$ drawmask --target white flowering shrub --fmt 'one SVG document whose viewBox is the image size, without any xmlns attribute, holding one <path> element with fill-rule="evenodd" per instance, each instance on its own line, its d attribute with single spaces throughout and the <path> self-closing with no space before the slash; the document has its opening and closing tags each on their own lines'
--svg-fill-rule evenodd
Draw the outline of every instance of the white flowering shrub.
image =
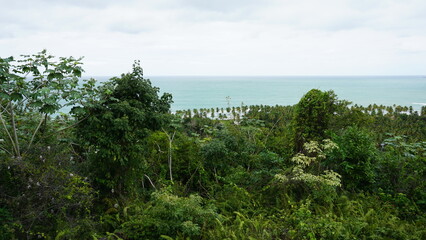
<svg viewBox="0 0 426 240">
<path fill-rule="evenodd" d="M 324 139 L 322 143 L 318 143 L 317 141 L 312 141 L 304 144 L 304 152 L 296 154 L 291 160 L 295 165 L 292 170 L 289 174 L 285 174 L 281 173 L 275 175 L 275 179 L 283 183 L 296 182 L 300 182 L 305 183 L 311 186 L 315 186 L 317 187 L 327 185 L 325 186 L 337 187 L 341 186 L 341 176 L 337 173 L 331 170 L 323 170 L 321 167 L 321 161 L 326 159 L 326 153 L 339 147 L 335 143 L 328 139 Z"/>
</svg>

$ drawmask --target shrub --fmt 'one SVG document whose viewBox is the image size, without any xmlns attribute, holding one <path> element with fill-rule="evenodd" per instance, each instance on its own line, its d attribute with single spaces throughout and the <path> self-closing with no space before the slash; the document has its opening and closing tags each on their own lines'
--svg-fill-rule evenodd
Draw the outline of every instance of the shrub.
<svg viewBox="0 0 426 240">
<path fill-rule="evenodd" d="M 171 237 L 175 237 L 179 236 L 193 238 L 201 237 L 203 231 L 210 227 L 219 216 L 213 206 L 205 204 L 203 198 L 197 195 L 191 195 L 188 197 L 179 197 L 170 193 L 166 190 L 161 190 L 152 193 L 150 202 L 143 204 L 135 204 L 123 209 L 123 216 L 125 220 L 115 232 L 117 235 L 121 236 L 125 239 L 158 239 L 163 235 Z"/>
<path fill-rule="evenodd" d="M 326 162 L 326 165 L 331 167 L 342 175 L 343 187 L 348 190 L 370 190 L 375 179 L 374 166 L 376 164 L 377 156 L 377 151 L 373 140 L 366 131 L 355 127 L 349 127 L 342 132 L 342 134 L 334 136 L 333 140 L 338 145 L 338 149 L 334 150 L 330 155 Z"/>
<path fill-rule="evenodd" d="M 1 163 L 0 170 L 1 181 L 0 190 L 0 203 L 7 208 L 13 221 L 14 234 L 17 238 L 48 237 L 56 236 L 57 232 L 62 232 L 61 234 L 72 238 L 77 236 L 81 239 L 85 239 L 93 229 L 93 223 L 90 217 L 90 211 L 95 193 L 86 179 L 73 172 L 68 171 L 53 165 L 48 160 L 44 163 L 37 164 L 19 159 L 16 159 Z"/>
</svg>

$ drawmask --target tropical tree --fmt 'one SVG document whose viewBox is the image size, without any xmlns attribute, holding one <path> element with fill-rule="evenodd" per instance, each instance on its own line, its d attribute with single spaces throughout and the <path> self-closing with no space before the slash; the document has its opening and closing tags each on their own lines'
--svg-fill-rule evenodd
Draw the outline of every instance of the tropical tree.
<svg viewBox="0 0 426 240">
<path fill-rule="evenodd" d="M 12 223 L 9 230 L 14 233 L 15 237 L 9 236 L 0 229 L 0 239 L 20 239 L 49 238 L 58 234 L 71 239 L 77 236 L 83 239 L 81 231 L 86 231 L 84 225 L 92 223 L 89 216 L 94 192 L 87 180 L 81 176 L 71 166 L 73 153 L 69 151 L 69 130 L 78 122 L 64 114 L 59 113 L 63 107 L 88 106 L 95 96 L 95 80 L 80 81 L 81 73 L 83 72 L 81 58 L 77 59 L 71 57 L 58 59 L 50 55 L 45 50 L 34 55 L 24 55 L 16 61 L 14 57 L 0 58 L 0 123 L 0 198 L 0 212 L 5 211 L 10 215 Z"/>
<path fill-rule="evenodd" d="M 45 126 L 50 117 L 64 107 L 69 106 L 83 105 L 88 102 L 93 97 L 95 80 L 91 79 L 79 84 L 79 79 L 83 71 L 82 67 L 81 58 L 76 59 L 72 57 L 62 57 L 58 59 L 48 54 L 46 50 L 34 55 L 24 55 L 17 61 L 14 57 L 0 58 L 0 120 L 2 127 L 0 132 L 0 136 L 3 140 L 1 149 L 10 156 L 20 158 L 30 151 L 38 135 Z"/>
<path fill-rule="evenodd" d="M 334 111 L 336 100 L 336 96 L 333 91 L 328 91 L 324 92 L 317 89 L 313 89 L 304 95 L 296 106 L 294 115 L 295 141 L 296 151 L 302 151 L 304 143 L 311 141 L 320 141 L 325 138 L 325 131 L 328 127 L 329 121 Z"/>
<path fill-rule="evenodd" d="M 82 122 L 76 129 L 76 134 L 87 151 L 91 172 L 102 189 L 122 193 L 135 190 L 138 185 L 137 179 L 141 179 L 146 169 L 144 158 L 145 149 L 143 140 L 154 130 L 160 130 L 168 120 L 170 106 L 172 102 L 171 95 L 166 93 L 158 97 L 159 88 L 152 86 L 150 80 L 143 78 L 143 72 L 139 62 L 135 62 L 132 72 L 111 79 L 100 88 L 100 100 L 92 106 L 86 107 L 84 112 L 89 112 L 89 117 L 76 114 Z"/>
</svg>

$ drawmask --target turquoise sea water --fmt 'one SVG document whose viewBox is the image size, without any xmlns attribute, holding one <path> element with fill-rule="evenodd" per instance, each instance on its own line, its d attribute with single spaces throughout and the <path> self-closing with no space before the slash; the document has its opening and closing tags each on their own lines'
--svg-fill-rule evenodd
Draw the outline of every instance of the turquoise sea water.
<svg viewBox="0 0 426 240">
<path fill-rule="evenodd" d="M 251 105 L 295 105 L 305 93 L 314 87 L 323 90 L 334 90 L 339 99 L 344 99 L 359 105 L 374 104 L 412 106 L 416 110 L 420 110 L 421 106 L 426 104 L 426 77 L 422 76 L 293 76 L 234 76 L 230 77 L 222 76 L 144 76 L 150 79 L 153 85 L 159 87 L 161 92 L 172 93 L 174 102 L 171 110 L 178 110 L 199 108 L 228 107 L 227 97 L 230 97 L 229 102 L 230 106 Z M 101 81 L 108 77 L 97 77 Z"/>
</svg>

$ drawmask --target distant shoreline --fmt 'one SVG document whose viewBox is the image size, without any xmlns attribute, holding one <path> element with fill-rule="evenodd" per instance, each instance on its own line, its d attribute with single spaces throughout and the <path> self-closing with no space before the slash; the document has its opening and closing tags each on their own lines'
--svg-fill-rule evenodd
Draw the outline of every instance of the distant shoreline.
<svg viewBox="0 0 426 240">
<path fill-rule="evenodd" d="M 366 106 L 373 104 L 389 106 L 395 105 L 406 106 L 412 106 L 416 111 L 420 111 L 422 103 L 426 103 L 426 78 L 421 75 L 411 75 L 399 76 L 395 75 L 357 76 L 272 76 L 163 76 L 145 75 L 145 78 L 150 79 L 152 85 L 159 88 L 161 93 L 166 92 L 172 94 L 173 98 L 172 111 L 177 110 L 224 107 L 229 106 L 226 98 L 230 97 L 229 104 L 233 106 L 250 105 L 295 105 L 308 90 L 315 88 L 322 90 L 333 90 L 337 95 L 339 99 L 347 100 L 359 105 Z M 91 76 L 101 82 L 107 81 L 112 76 Z"/>
</svg>

